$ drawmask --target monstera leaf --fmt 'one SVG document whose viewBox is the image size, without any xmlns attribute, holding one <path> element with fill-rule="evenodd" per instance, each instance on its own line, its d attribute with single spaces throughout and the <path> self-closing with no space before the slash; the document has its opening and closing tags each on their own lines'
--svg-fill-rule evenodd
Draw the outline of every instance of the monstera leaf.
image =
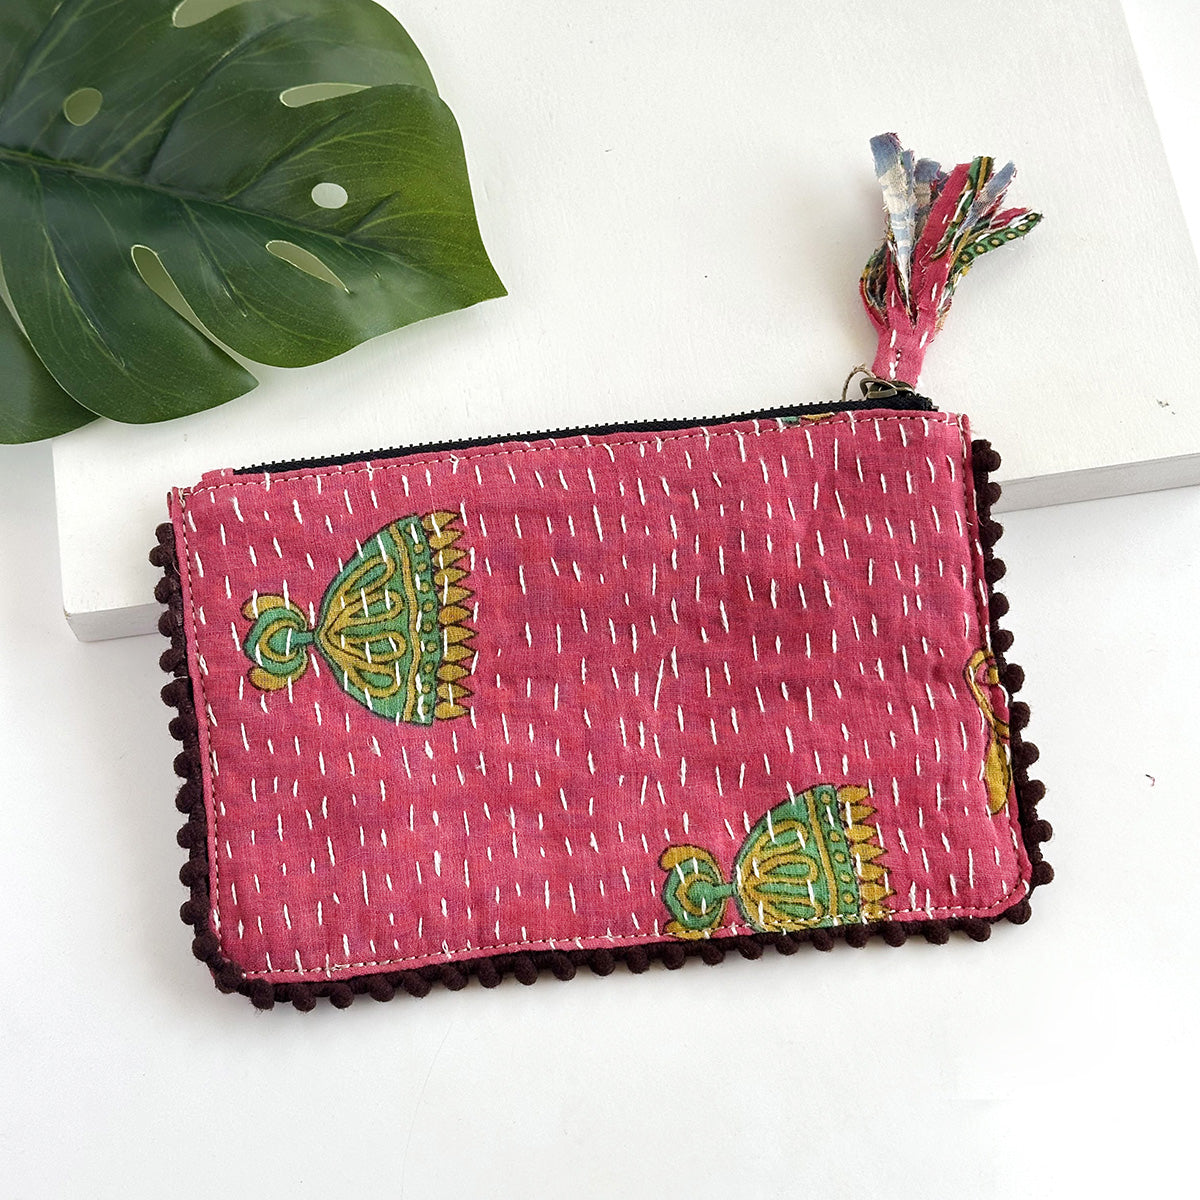
<svg viewBox="0 0 1200 1200">
<path fill-rule="evenodd" d="M 8 302 L 0 304 L 0 441 L 26 441 L 63 432 L 101 415 L 125 422 L 158 421 L 206 409 L 249 391 L 257 381 L 228 351 L 273 366 L 300 366 L 327 359 L 385 331 L 505 293 L 479 237 L 459 132 L 418 50 L 392 16 L 366 0 L 0 0 L 0 261 Z"/>
</svg>

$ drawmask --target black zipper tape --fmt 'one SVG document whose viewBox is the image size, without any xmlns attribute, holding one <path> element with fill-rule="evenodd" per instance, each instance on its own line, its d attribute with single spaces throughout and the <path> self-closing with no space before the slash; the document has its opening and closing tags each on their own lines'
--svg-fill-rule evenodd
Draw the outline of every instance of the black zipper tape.
<svg viewBox="0 0 1200 1200">
<path fill-rule="evenodd" d="M 885 401 L 866 399 L 794 405 L 714 417 L 622 421 L 601 425 L 486 436 L 439 442 L 429 442 L 326 457 L 314 457 L 261 464 L 235 469 L 235 475 L 270 474 L 316 467 L 331 467 L 394 458 L 416 453 L 436 453 L 463 450 L 502 443 L 563 439 L 588 435 L 600 436 L 626 432 L 649 433 L 670 431 L 728 422 L 758 419 L 799 419 L 806 415 L 851 411 L 879 410 L 937 412 L 930 399 L 910 392 L 902 392 Z"/>
</svg>

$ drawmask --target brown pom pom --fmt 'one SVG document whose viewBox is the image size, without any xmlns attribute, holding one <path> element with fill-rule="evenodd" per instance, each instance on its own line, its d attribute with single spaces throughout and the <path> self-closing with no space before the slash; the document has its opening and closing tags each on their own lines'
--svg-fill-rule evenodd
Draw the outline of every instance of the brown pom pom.
<svg viewBox="0 0 1200 1200">
<path fill-rule="evenodd" d="M 894 947 L 902 946 L 907 941 L 907 932 L 904 926 L 897 922 L 888 922 L 882 925 L 881 934 L 883 939 L 887 945 Z"/>
<path fill-rule="evenodd" d="M 468 982 L 468 975 L 462 968 L 452 963 L 443 965 L 441 971 L 441 982 L 449 991 L 458 991 L 466 987 Z"/>
<path fill-rule="evenodd" d="M 177 708 L 184 703 L 191 703 L 192 695 L 190 681 L 185 678 L 176 678 L 163 685 L 159 692 L 164 705 Z"/>
<path fill-rule="evenodd" d="M 1051 840 L 1054 832 L 1051 823 L 1044 819 L 1038 819 L 1030 824 L 1028 828 L 1028 841 L 1035 843 L 1042 843 Z"/>
<path fill-rule="evenodd" d="M 588 963 L 592 971 L 599 976 L 606 976 L 612 973 L 615 968 L 615 959 L 610 950 L 599 948 L 590 952 Z"/>
<path fill-rule="evenodd" d="M 675 970 L 682 967 L 686 959 L 686 952 L 683 946 L 677 943 L 665 943 L 661 950 L 661 959 L 665 967 L 670 970 Z"/>
<path fill-rule="evenodd" d="M 1001 462 L 1001 458 L 998 452 L 991 447 L 990 443 L 984 440 L 977 440 L 972 445 L 974 470 L 983 472 L 992 473 L 999 469 Z"/>
<path fill-rule="evenodd" d="M 241 986 L 244 976 L 240 969 L 231 962 L 227 962 L 215 971 L 214 979 L 219 989 L 227 993 L 235 991 Z"/>
<path fill-rule="evenodd" d="M 980 942 L 988 940 L 991 934 L 991 924 L 979 918 L 964 918 L 960 926 L 968 937 L 975 941 Z"/>
<path fill-rule="evenodd" d="M 392 1000 L 395 994 L 395 987 L 385 975 L 378 974 L 372 976 L 368 984 L 368 992 L 376 1001 L 385 1002 Z"/>
<path fill-rule="evenodd" d="M 1022 899 L 1005 913 L 1006 920 L 1014 924 L 1024 924 L 1029 920 L 1032 913 L 1031 907 L 1027 899 Z"/>
<path fill-rule="evenodd" d="M 201 806 L 202 793 L 195 781 L 189 779 L 182 784 L 175 798 L 175 806 L 181 813 L 190 813 L 193 809 Z"/>
<path fill-rule="evenodd" d="M 1025 675 L 1023 669 L 1015 663 L 1007 663 L 1003 669 L 1001 679 L 1005 688 L 1013 696 L 1020 691 L 1025 681 Z"/>
<path fill-rule="evenodd" d="M 950 933 L 948 926 L 944 921 L 936 920 L 922 922 L 921 931 L 927 942 L 937 945 L 944 945 L 949 941 Z"/>
<path fill-rule="evenodd" d="M 1040 752 L 1033 742 L 1023 741 L 1014 750 L 1013 759 L 1021 766 L 1026 768 L 1037 762 L 1040 757 Z"/>
<path fill-rule="evenodd" d="M 552 952 L 549 956 L 548 960 L 551 971 L 558 980 L 567 981 L 574 978 L 576 972 L 576 968 L 572 960 L 567 954 L 560 952 Z"/>
<path fill-rule="evenodd" d="M 173 673 L 181 669 L 186 663 L 186 652 L 183 648 L 172 645 L 162 652 L 159 659 L 160 668 L 167 673 Z"/>
<path fill-rule="evenodd" d="M 538 974 L 537 966 L 528 954 L 520 954 L 514 957 L 513 966 L 513 974 L 521 984 L 528 986 L 536 982 Z"/>
<path fill-rule="evenodd" d="M 351 988 L 343 982 L 336 982 L 328 989 L 328 996 L 333 1006 L 339 1009 L 345 1009 L 351 1006 L 355 997 Z"/>
<path fill-rule="evenodd" d="M 401 985 L 408 994 L 418 998 L 426 996 L 431 989 L 431 985 L 419 972 L 410 970 L 403 973 Z"/>
<path fill-rule="evenodd" d="M 625 961 L 628 968 L 632 973 L 639 974 L 649 969 L 650 961 L 647 951 L 641 946 L 630 946 L 625 953 Z"/>
<path fill-rule="evenodd" d="M 774 943 L 776 949 L 779 954 L 786 956 L 790 956 L 796 953 L 799 948 L 799 941 L 793 934 L 785 934 L 778 937 Z"/>
<path fill-rule="evenodd" d="M 476 961 L 476 975 L 481 985 L 486 988 L 493 988 L 501 982 L 501 975 L 492 959 L 484 958 Z"/>
<path fill-rule="evenodd" d="M 707 965 L 716 965 L 722 962 L 725 956 L 724 949 L 715 941 L 709 939 L 700 943 L 699 955 Z"/>
<path fill-rule="evenodd" d="M 1035 886 L 1044 886 L 1052 882 L 1055 876 L 1054 870 L 1050 864 L 1044 860 L 1034 863 L 1032 869 L 1032 884 Z"/>
<path fill-rule="evenodd" d="M 810 940 L 813 947 L 817 950 L 823 952 L 831 951 L 834 947 L 835 943 L 835 939 L 828 929 L 819 928 L 812 931 Z M 851 946 L 856 943 L 850 942 Z"/>
<path fill-rule="evenodd" d="M 275 1002 L 274 987 L 265 980 L 258 979 L 249 984 L 249 997 L 254 1007 L 265 1012 L 273 1009 Z"/>
<path fill-rule="evenodd" d="M 194 886 L 201 880 L 205 878 L 207 870 L 207 865 L 201 857 L 190 858 L 180 869 L 179 874 L 180 882 L 185 886 L 190 888 Z"/>
<path fill-rule="evenodd" d="M 288 997 L 295 1008 L 301 1012 L 310 1012 L 316 1007 L 316 997 L 312 989 L 307 984 L 290 984 L 288 990 Z"/>
<path fill-rule="evenodd" d="M 179 828 L 176 835 L 177 844 L 182 848 L 189 849 L 197 848 L 206 844 L 206 832 L 202 821 L 190 820 Z"/>
</svg>

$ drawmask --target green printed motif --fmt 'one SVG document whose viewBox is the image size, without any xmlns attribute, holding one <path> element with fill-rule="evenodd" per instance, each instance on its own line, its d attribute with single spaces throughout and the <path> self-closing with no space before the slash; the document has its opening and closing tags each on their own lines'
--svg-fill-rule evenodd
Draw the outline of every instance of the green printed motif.
<svg viewBox="0 0 1200 1200">
<path fill-rule="evenodd" d="M 774 932 L 883 919 L 888 915 L 883 902 L 890 893 L 876 827 L 867 823 L 875 810 L 865 803 L 868 793 L 866 788 L 821 784 L 769 810 L 750 831 L 735 858 L 731 880 L 726 881 L 712 853 L 694 845 L 671 845 L 660 857 L 660 867 L 667 872 L 661 895 L 673 918 L 666 928 L 667 933 L 684 938 L 705 937 L 723 925 L 729 900 L 735 901 L 743 920 L 757 931 Z"/>
<path fill-rule="evenodd" d="M 462 534 L 454 525 L 456 514 L 441 511 L 424 517 L 410 516 L 393 522 L 367 540 L 327 587 L 315 625 L 310 629 L 303 611 L 285 595 L 254 595 L 243 607 L 243 614 L 253 622 L 242 647 L 253 665 L 248 675 L 253 685 L 268 692 L 287 687 L 304 675 L 315 646 L 345 692 L 374 713 L 388 719 L 423 725 L 466 713 L 461 701 L 470 694 L 460 680 L 469 673 L 471 630 L 463 623 L 470 614 L 462 604 L 471 594 L 459 584 L 468 572 L 455 565 L 465 556 L 454 544 Z"/>
</svg>

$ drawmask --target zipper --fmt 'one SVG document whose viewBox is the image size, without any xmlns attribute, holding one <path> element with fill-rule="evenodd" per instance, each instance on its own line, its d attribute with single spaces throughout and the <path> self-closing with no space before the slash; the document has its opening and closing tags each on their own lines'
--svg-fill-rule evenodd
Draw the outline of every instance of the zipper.
<svg viewBox="0 0 1200 1200">
<path fill-rule="evenodd" d="M 313 457 L 259 464 L 235 469 L 234 475 L 279 473 L 316 467 L 329 467 L 394 458 L 417 453 L 434 453 L 464 450 L 502 443 L 562 439 L 589 435 L 600 436 L 626 432 L 655 433 L 744 420 L 776 420 L 786 423 L 797 422 L 807 415 L 878 409 L 893 411 L 937 411 L 933 403 L 905 385 L 885 385 L 883 394 L 877 385 L 883 381 L 874 380 L 862 383 L 863 398 L 859 399 L 794 405 L 706 418 L 645 419 L 599 425 L 484 436 L 448 441 L 419 443 L 348 454 Z"/>
</svg>

